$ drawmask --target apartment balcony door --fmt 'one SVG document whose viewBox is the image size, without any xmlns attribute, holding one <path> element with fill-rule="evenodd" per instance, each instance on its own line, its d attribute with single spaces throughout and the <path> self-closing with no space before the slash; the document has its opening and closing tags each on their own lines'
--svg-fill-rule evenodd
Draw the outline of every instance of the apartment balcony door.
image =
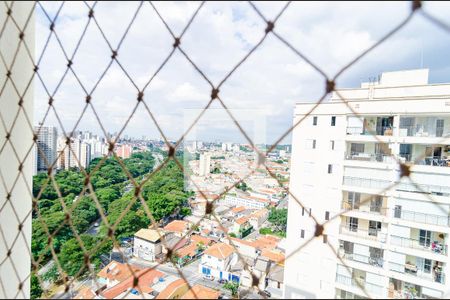
<svg viewBox="0 0 450 300">
<path fill-rule="evenodd" d="M 430 247 L 431 243 L 431 231 L 423 230 L 421 229 L 419 232 L 419 244 L 422 246 L 426 247 Z"/>
<path fill-rule="evenodd" d="M 350 231 L 357 232 L 358 228 L 358 218 L 351 217 L 346 220 L 348 220 L 348 224 L 347 225 Z"/>
<path fill-rule="evenodd" d="M 348 192 L 348 202 L 350 205 L 351 209 L 355 209 L 358 210 L 360 206 L 360 198 L 361 194 L 360 193 L 352 192 Z"/>
<path fill-rule="evenodd" d="M 373 221 L 369 221 L 369 236 L 377 236 L 379 231 L 381 231 L 381 222 Z"/>
</svg>

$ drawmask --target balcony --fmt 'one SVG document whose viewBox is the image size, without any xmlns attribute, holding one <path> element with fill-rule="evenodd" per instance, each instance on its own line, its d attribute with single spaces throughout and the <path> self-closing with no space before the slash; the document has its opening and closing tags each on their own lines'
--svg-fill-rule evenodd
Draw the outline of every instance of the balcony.
<svg viewBox="0 0 450 300">
<path fill-rule="evenodd" d="M 449 196 L 450 194 L 450 186 L 446 186 L 427 184 L 414 184 L 407 182 L 399 182 L 395 187 L 397 191 L 402 191 L 420 193 L 425 193 L 438 195 L 445 196 Z M 363 183 L 367 184 L 367 181 Z M 344 183 L 345 181 L 345 176 L 344 178 Z"/>
<path fill-rule="evenodd" d="M 336 274 L 336 282 L 347 286 L 356 288 L 357 289 L 364 289 L 367 293 L 372 294 L 385 296 L 384 295 L 385 288 L 381 286 L 366 282 L 364 278 L 358 277 L 360 278 L 351 278 L 351 277 L 339 274 Z M 362 293 L 363 296 L 366 293 Z"/>
<path fill-rule="evenodd" d="M 368 230 L 359 228 L 356 226 L 349 225 L 345 225 L 340 227 L 340 234 L 352 236 L 368 240 L 372 240 L 377 241 L 384 243 L 386 242 L 386 233 L 381 233 L 379 230 L 370 228 Z"/>
<path fill-rule="evenodd" d="M 415 285 L 391 278 L 390 281 L 390 286 L 388 289 L 388 295 L 387 293 L 388 298 L 399 299 L 419 299 L 423 297 L 422 294 L 422 287 L 417 285 Z"/>
<path fill-rule="evenodd" d="M 415 239 L 402 237 L 392 235 L 390 240 L 391 245 L 401 246 L 401 247 L 417 249 L 443 255 L 447 255 L 448 251 L 448 249 L 447 245 L 443 245 L 443 244 L 436 241 L 433 242 L 428 244 L 427 246 L 425 242 Z"/>
<path fill-rule="evenodd" d="M 370 135 L 389 136 L 393 136 L 393 122 L 394 118 L 389 116 L 384 117 L 365 117 L 361 119 L 360 117 L 348 117 L 348 124 L 346 131 L 347 135 Z"/>
<path fill-rule="evenodd" d="M 365 178 L 356 177 L 344 176 L 343 184 L 345 185 L 352 186 L 361 187 L 379 190 L 383 190 L 387 188 L 392 185 L 392 182 L 387 180 L 380 180 Z"/>
<path fill-rule="evenodd" d="M 401 143 L 399 151 L 399 160 L 416 164 L 417 165 L 431 166 L 446 167 L 450 167 L 450 145 L 442 143 L 437 144 Z"/>
<path fill-rule="evenodd" d="M 342 204 L 342 209 L 352 211 L 356 211 L 373 214 L 386 216 L 388 211 L 387 207 L 382 207 L 378 205 L 370 205 L 372 204 L 366 205 L 357 205 L 352 203 L 348 201 L 343 201 Z"/>
<path fill-rule="evenodd" d="M 384 264 L 384 261 L 382 257 L 374 257 L 352 253 L 345 253 L 344 249 L 339 249 L 339 255 L 341 258 L 353 261 L 370 265 L 376 267 L 382 268 Z"/>
<path fill-rule="evenodd" d="M 423 270 L 419 270 L 416 264 L 412 263 L 400 264 L 392 262 L 389 262 L 389 270 L 409 275 L 430 281 L 442 284 L 445 284 L 445 275 L 443 271 L 438 267 L 432 268 L 430 265 L 428 271 Z"/>
<path fill-rule="evenodd" d="M 378 162 L 391 163 L 395 162 L 395 160 L 392 155 L 385 154 L 379 153 L 369 153 L 353 152 L 355 153 L 347 154 L 345 158 L 347 160 L 367 161 L 370 162 Z"/>
<path fill-rule="evenodd" d="M 401 117 L 400 119 L 399 136 L 406 137 L 449 137 L 450 135 L 449 127 L 445 125 L 450 123 L 450 117 Z"/>
<path fill-rule="evenodd" d="M 401 209 L 393 209 L 393 214 L 394 218 L 398 218 L 403 220 L 426 224 L 442 226 L 450 226 L 450 217 L 448 216 L 441 216 L 432 214 L 428 214 L 419 212 L 411 211 Z"/>
</svg>

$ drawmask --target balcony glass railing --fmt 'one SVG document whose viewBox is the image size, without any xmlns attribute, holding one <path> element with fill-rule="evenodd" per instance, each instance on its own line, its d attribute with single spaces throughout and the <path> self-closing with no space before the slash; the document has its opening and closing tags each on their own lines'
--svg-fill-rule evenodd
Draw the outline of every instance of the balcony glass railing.
<svg viewBox="0 0 450 300">
<path fill-rule="evenodd" d="M 384 296 L 384 294 L 385 288 L 381 286 L 374 284 L 366 282 L 365 279 L 361 278 L 351 278 L 351 277 L 339 274 L 336 274 L 336 282 L 344 285 L 354 287 L 358 289 L 364 288 L 363 289 L 370 294 L 381 295 L 379 296 Z M 363 293 L 362 291 L 362 295 L 366 295 Z"/>
<path fill-rule="evenodd" d="M 413 192 L 422 193 L 427 193 L 446 196 L 450 195 L 450 185 L 448 186 L 435 185 L 427 184 L 415 184 L 403 182 L 401 182 L 396 185 L 396 190 L 401 191 Z"/>
<path fill-rule="evenodd" d="M 415 239 L 408 238 L 391 235 L 390 243 L 393 245 L 399 246 L 407 248 L 411 248 L 428 251 L 434 253 L 443 255 L 447 255 L 448 251 L 448 246 L 438 242 L 426 242 Z"/>
<path fill-rule="evenodd" d="M 434 125 L 422 124 L 417 124 L 415 125 L 400 125 L 399 130 L 399 136 L 404 137 L 408 136 L 411 137 L 446 137 L 450 136 L 450 132 L 444 127 Z M 450 121 L 450 120 L 446 120 L 448 125 Z"/>
<path fill-rule="evenodd" d="M 343 201 L 342 204 L 342 209 L 347 210 L 351 210 L 380 215 L 387 215 L 388 208 L 387 210 L 387 208 L 376 205 L 356 205 L 351 203 L 347 201 Z"/>
<path fill-rule="evenodd" d="M 375 135 L 388 136 L 392 136 L 393 134 L 393 126 L 383 126 L 371 129 L 362 127 L 360 126 L 348 126 L 346 130 L 347 135 L 368 135 L 372 136 Z"/>
<path fill-rule="evenodd" d="M 368 230 L 366 229 L 362 229 L 355 226 L 347 225 L 345 226 L 341 226 L 340 229 L 340 233 L 342 234 L 354 236 L 365 239 L 371 240 L 375 240 L 381 242 L 386 242 L 386 233 L 384 233 L 380 232 L 380 230 L 369 228 Z"/>
<path fill-rule="evenodd" d="M 450 157 L 442 156 L 424 156 L 424 153 L 416 153 L 414 154 L 400 154 L 400 160 L 402 160 L 406 162 L 411 162 L 416 164 L 417 165 L 437 166 L 444 167 L 450 167 Z"/>
<path fill-rule="evenodd" d="M 343 184 L 346 185 L 353 186 L 362 187 L 381 190 L 388 188 L 393 183 L 390 181 L 384 180 L 380 180 L 364 178 L 345 176 L 344 177 Z"/>
<path fill-rule="evenodd" d="M 355 152 L 346 155 L 346 160 L 354 160 L 363 161 L 378 162 L 391 163 L 395 162 L 395 160 L 392 155 L 380 153 L 369 153 Z"/>
<path fill-rule="evenodd" d="M 430 265 L 428 270 L 418 270 L 417 265 L 409 263 L 405 264 L 400 264 L 392 262 L 389 262 L 389 270 L 410 275 L 417 277 L 434 282 L 445 284 L 445 275 L 441 270 L 435 271 Z"/>
<path fill-rule="evenodd" d="M 397 218 L 409 221 L 433 225 L 444 226 L 450 226 L 450 216 L 441 216 L 432 214 L 428 214 L 419 212 L 411 211 L 401 209 L 393 209 L 393 214 L 394 218 Z"/>
<path fill-rule="evenodd" d="M 372 266 L 383 268 L 384 261 L 382 257 L 374 257 L 353 253 L 345 253 L 344 249 L 340 249 L 339 254 L 342 258 L 353 261 L 371 265 Z"/>
</svg>

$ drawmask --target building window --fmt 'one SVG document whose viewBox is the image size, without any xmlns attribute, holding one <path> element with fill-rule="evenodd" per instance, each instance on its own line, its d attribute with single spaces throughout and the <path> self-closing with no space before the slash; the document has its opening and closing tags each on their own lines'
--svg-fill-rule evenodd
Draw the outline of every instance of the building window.
<svg viewBox="0 0 450 300">
<path fill-rule="evenodd" d="M 332 164 L 328 164 L 328 174 L 331 174 L 332 172 Z"/>
<path fill-rule="evenodd" d="M 318 117 L 316 116 L 314 116 L 313 119 L 313 126 L 317 126 Z"/>
<path fill-rule="evenodd" d="M 333 150 L 335 149 L 335 142 L 336 141 L 332 140 L 330 142 L 330 149 Z"/>
<path fill-rule="evenodd" d="M 311 216 L 312 210 L 310 207 L 309 212 L 309 216 Z"/>
<path fill-rule="evenodd" d="M 305 210 L 304 206 L 303 208 L 302 206 L 302 216 L 304 216 Z"/>
<path fill-rule="evenodd" d="M 300 235 L 301 237 L 303 239 L 305 235 L 305 232 L 302 228 L 301 233 Z"/>
<path fill-rule="evenodd" d="M 312 140 L 312 149 L 315 149 L 316 147 L 316 140 Z"/>
<path fill-rule="evenodd" d="M 332 116 L 331 119 L 331 126 L 335 126 L 336 122 L 336 116 Z"/>
<path fill-rule="evenodd" d="M 327 235 L 325 234 L 323 234 L 323 243 L 327 243 Z"/>
<path fill-rule="evenodd" d="M 329 220 L 330 213 L 328 212 L 330 211 L 326 211 L 325 214 L 325 220 Z"/>
</svg>

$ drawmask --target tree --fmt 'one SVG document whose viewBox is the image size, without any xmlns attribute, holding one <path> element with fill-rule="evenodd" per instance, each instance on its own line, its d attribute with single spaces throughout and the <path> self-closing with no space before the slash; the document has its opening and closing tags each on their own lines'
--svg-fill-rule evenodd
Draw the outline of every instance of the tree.
<svg viewBox="0 0 450 300">
<path fill-rule="evenodd" d="M 84 254 L 83 250 L 77 240 L 74 238 L 66 242 L 62 247 L 60 252 L 58 256 L 59 261 L 63 269 L 69 276 L 73 276 L 84 273 L 88 270 L 86 264 L 85 266 Z M 90 262 L 97 266 L 100 264 L 100 255 L 106 253 L 110 252 L 112 246 L 111 242 L 103 242 L 90 257 Z M 93 248 L 98 246 L 98 243 L 102 242 L 99 238 L 89 235 L 84 234 L 79 236 L 82 240 L 87 252 L 90 252 Z"/>
<path fill-rule="evenodd" d="M 54 264 L 42 277 L 45 281 L 56 282 L 57 282 L 60 277 L 59 271 L 58 270 L 56 264 Z"/>
<path fill-rule="evenodd" d="M 281 209 L 272 208 L 269 214 L 269 216 L 268 220 L 280 231 L 284 231 L 286 230 L 287 222 L 287 208 Z"/>
<path fill-rule="evenodd" d="M 242 181 L 243 182 L 241 182 L 236 185 L 236 189 L 237 188 L 245 192 L 246 191 L 248 190 L 248 187 L 246 183 Z"/>
<path fill-rule="evenodd" d="M 41 297 L 43 291 L 40 285 L 39 280 L 35 274 L 31 274 L 31 283 L 30 281 L 31 286 L 30 290 L 30 295 L 31 299 L 37 299 Z"/>
<path fill-rule="evenodd" d="M 239 283 L 231 281 L 232 282 L 227 282 L 223 285 L 223 289 L 224 288 L 231 291 L 232 295 L 233 296 L 237 296 L 239 285 Z"/>
</svg>

